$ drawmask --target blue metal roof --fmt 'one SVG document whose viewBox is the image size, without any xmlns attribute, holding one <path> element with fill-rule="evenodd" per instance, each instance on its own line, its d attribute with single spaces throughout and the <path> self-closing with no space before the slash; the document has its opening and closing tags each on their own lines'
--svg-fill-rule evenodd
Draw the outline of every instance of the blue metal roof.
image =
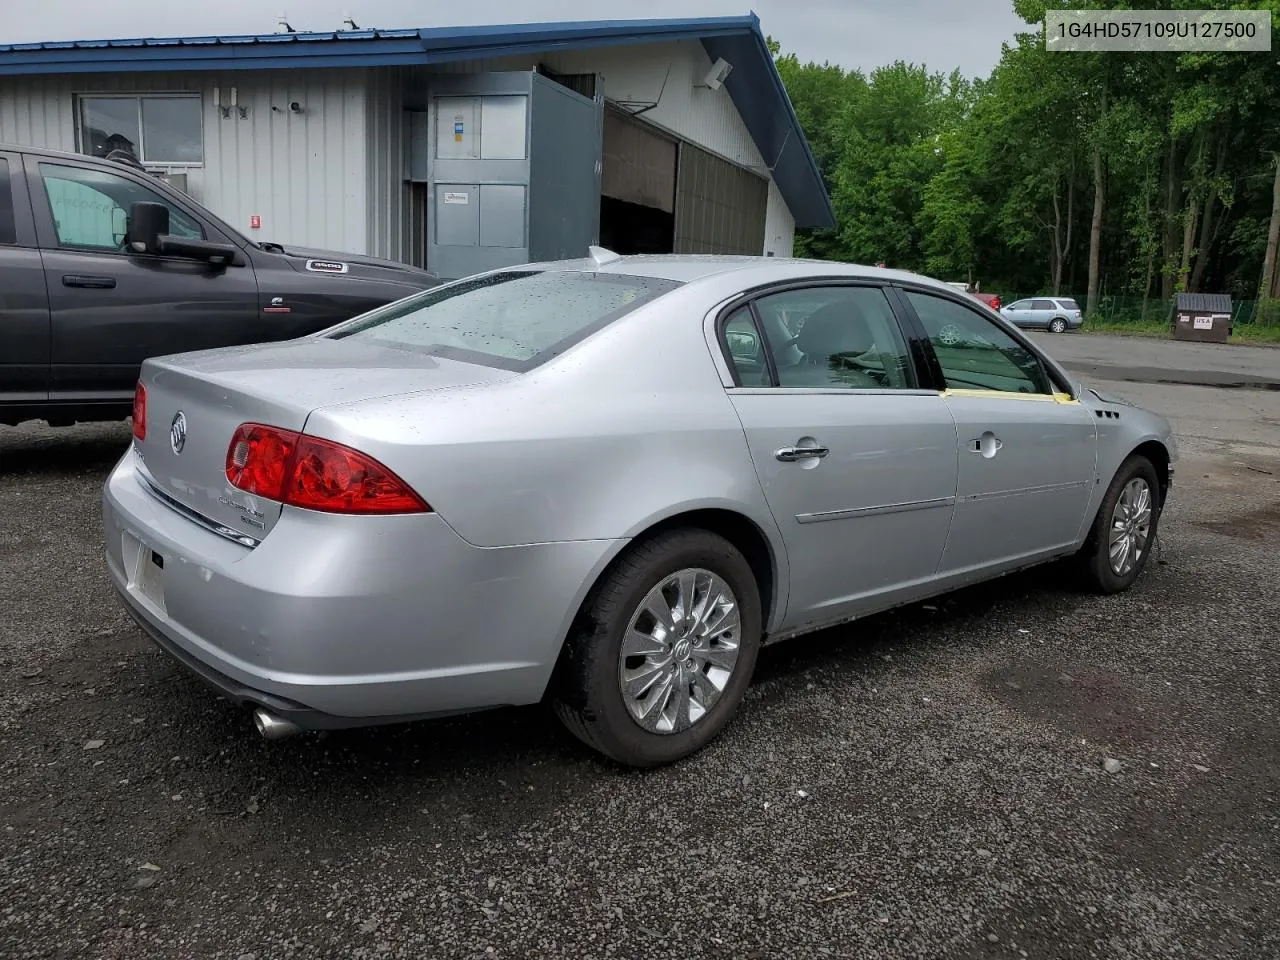
<svg viewBox="0 0 1280 960">
<path fill-rule="evenodd" d="M 301 68 L 408 66 L 596 47 L 698 39 L 712 59 L 723 57 L 735 67 L 724 83 L 799 226 L 832 227 L 835 219 L 820 173 L 768 50 L 756 15 L 687 19 L 553 22 L 505 25 L 148 39 L 116 39 L 0 44 L 0 76 L 246 70 Z"/>
</svg>

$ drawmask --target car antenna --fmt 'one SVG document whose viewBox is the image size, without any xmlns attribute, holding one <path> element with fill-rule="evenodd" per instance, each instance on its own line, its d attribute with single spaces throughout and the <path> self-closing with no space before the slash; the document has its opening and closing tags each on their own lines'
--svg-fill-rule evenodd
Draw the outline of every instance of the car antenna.
<svg viewBox="0 0 1280 960">
<path fill-rule="evenodd" d="M 589 257 L 597 268 L 622 259 L 621 255 L 602 247 L 591 245 L 589 248 Z"/>
</svg>

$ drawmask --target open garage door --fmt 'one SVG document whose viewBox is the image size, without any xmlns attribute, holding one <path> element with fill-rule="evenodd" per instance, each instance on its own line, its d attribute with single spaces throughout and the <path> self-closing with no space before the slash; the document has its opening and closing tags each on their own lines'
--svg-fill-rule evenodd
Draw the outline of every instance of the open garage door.
<svg viewBox="0 0 1280 960">
<path fill-rule="evenodd" d="M 676 173 L 679 144 L 650 126 L 610 107 L 604 117 L 600 231 L 601 246 L 621 254 L 670 253 L 674 250 Z"/>
<path fill-rule="evenodd" d="M 763 253 L 768 192 L 768 183 L 764 178 L 684 141 L 680 146 L 675 206 L 674 252 L 692 254 L 737 254 L 759 256 Z"/>
</svg>

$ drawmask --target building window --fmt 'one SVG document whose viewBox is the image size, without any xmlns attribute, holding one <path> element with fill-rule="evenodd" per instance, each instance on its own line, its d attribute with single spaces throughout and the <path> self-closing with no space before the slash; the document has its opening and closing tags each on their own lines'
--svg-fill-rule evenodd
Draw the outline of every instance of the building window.
<svg viewBox="0 0 1280 960">
<path fill-rule="evenodd" d="M 80 98 L 80 152 L 103 158 L 116 149 L 126 150 L 147 165 L 194 165 L 203 163 L 202 107 L 199 95 L 150 95 L 146 96 L 97 96 Z"/>
</svg>

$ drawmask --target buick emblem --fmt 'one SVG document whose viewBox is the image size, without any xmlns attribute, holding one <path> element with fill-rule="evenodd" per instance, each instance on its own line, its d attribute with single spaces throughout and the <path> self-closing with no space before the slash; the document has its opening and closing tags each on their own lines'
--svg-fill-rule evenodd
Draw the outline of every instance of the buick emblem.
<svg viewBox="0 0 1280 960">
<path fill-rule="evenodd" d="M 183 411 L 178 411 L 171 422 L 170 437 L 170 443 L 172 451 L 176 455 L 181 453 L 185 445 L 187 432 L 187 423 Z"/>
</svg>

